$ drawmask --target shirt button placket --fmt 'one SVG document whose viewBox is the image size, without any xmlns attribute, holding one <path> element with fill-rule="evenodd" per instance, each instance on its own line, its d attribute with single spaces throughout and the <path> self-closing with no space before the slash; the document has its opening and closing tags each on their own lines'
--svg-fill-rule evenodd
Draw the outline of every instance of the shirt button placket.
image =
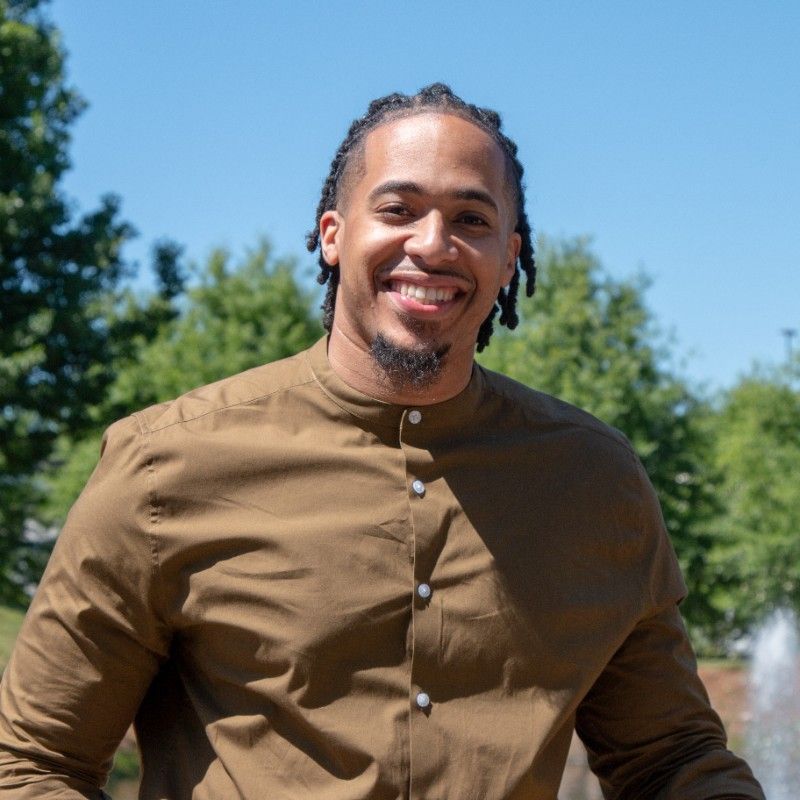
<svg viewBox="0 0 800 800">
<path fill-rule="evenodd" d="M 425 691 L 419 691 L 416 695 L 415 700 L 417 707 L 422 710 L 428 709 L 431 704 L 431 698 Z M 422 582 L 417 585 L 416 593 L 421 600 L 425 601 L 431 596 L 431 589 L 429 584 Z M 415 479 L 411 484 L 413 492 L 420 498 L 424 497 L 426 489 L 424 484 L 420 479 Z M 418 411 L 414 410 L 409 413 L 409 420 L 412 421 L 412 416 L 416 413 L 418 422 L 421 417 Z"/>
<path fill-rule="evenodd" d="M 431 574 L 440 545 L 437 541 L 445 527 L 441 518 L 443 511 L 440 494 L 442 483 L 433 480 L 437 474 L 430 450 L 426 443 L 425 418 L 427 411 L 412 408 L 405 413 L 405 424 L 401 432 L 401 443 L 405 454 L 413 535 L 413 584 L 409 588 L 412 593 L 412 648 L 411 652 L 409 706 L 411 772 L 410 779 L 410 799 L 417 800 L 426 797 L 436 779 L 437 767 L 434 757 L 438 740 L 438 722 L 435 718 L 437 683 L 438 644 L 440 640 L 439 615 L 430 607 L 434 593 L 431 583 Z"/>
</svg>

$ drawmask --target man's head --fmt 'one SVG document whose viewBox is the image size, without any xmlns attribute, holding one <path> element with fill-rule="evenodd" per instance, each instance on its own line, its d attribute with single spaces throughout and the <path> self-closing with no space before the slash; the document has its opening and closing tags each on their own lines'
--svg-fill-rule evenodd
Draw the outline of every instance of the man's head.
<svg viewBox="0 0 800 800">
<path fill-rule="evenodd" d="M 347 135 L 337 150 L 321 194 L 314 226 L 307 236 L 307 248 L 313 253 L 320 245 L 319 222 L 325 212 L 334 209 L 344 199 L 354 176 L 363 165 L 363 151 L 365 138 L 373 130 L 388 121 L 429 111 L 458 115 L 488 132 L 505 155 L 509 196 L 515 205 L 516 221 L 515 229 L 521 238 L 519 256 L 514 275 L 507 290 L 498 295 L 498 303 L 484 322 L 478 337 L 478 351 L 488 344 L 497 310 L 501 311 L 500 323 L 513 330 L 518 321 L 515 308 L 520 269 L 526 273 L 526 295 L 532 296 L 535 286 L 535 268 L 531 229 L 526 215 L 522 165 L 516 157 L 517 145 L 502 132 L 501 118 L 495 111 L 466 103 L 444 84 L 436 83 L 421 89 L 416 95 L 391 94 L 371 102 L 366 114 L 352 123 Z M 325 301 L 323 305 L 325 328 L 330 331 L 335 307 L 335 299 L 339 276 L 336 267 L 328 264 L 321 251 L 319 259 L 320 268 L 319 283 L 328 284 Z"/>
<path fill-rule="evenodd" d="M 435 84 L 412 96 L 394 94 L 372 102 L 366 115 L 354 122 L 334 159 L 320 199 L 315 229 L 308 236 L 309 251 L 320 247 L 320 283 L 329 283 L 323 308 L 326 329 L 346 323 L 370 346 L 377 360 L 388 345 L 408 340 L 407 352 L 432 354 L 441 359 L 452 344 L 483 347 L 488 343 L 498 309 L 501 323 L 513 328 L 517 324 L 516 303 L 520 268 L 526 273 L 528 294 L 533 294 L 535 271 L 530 229 L 524 209 L 523 169 L 516 157 L 516 145 L 502 133 L 498 114 L 466 103 L 441 84 Z"/>
</svg>

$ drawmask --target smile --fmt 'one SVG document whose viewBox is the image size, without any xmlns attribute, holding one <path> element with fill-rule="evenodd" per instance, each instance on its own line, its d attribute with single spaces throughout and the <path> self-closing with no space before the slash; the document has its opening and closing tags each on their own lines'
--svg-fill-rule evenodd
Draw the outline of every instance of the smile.
<svg viewBox="0 0 800 800">
<path fill-rule="evenodd" d="M 391 289 L 403 296 L 421 302 L 430 304 L 447 302 L 453 299 L 457 291 L 455 288 L 435 287 L 424 287 L 413 283 L 396 280 L 391 282 Z"/>
</svg>

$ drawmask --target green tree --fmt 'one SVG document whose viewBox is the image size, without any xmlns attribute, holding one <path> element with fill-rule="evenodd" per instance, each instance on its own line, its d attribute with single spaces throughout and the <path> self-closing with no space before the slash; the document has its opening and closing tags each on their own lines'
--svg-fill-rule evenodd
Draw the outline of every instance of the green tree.
<svg viewBox="0 0 800 800">
<path fill-rule="evenodd" d="M 141 329 L 128 339 L 130 358 L 118 367 L 116 378 L 101 401 L 90 410 L 96 425 L 92 435 L 78 439 L 64 436 L 59 445 L 60 463 L 48 481 L 48 503 L 40 510 L 40 518 L 53 525 L 60 524 L 83 486 L 97 458 L 102 429 L 113 420 L 151 404 L 174 398 L 192 388 L 261 364 L 292 355 L 313 343 L 323 333 L 310 297 L 299 285 L 295 277 L 295 261 L 273 259 L 268 243 L 263 241 L 238 264 L 232 266 L 230 254 L 223 250 L 216 250 L 198 272 L 196 284 L 187 291 L 180 317 L 162 319 L 156 332 Z"/>
<path fill-rule="evenodd" d="M 103 392 L 110 375 L 105 367 L 110 331 L 101 314 L 102 299 L 116 286 L 125 271 L 119 250 L 133 232 L 130 226 L 118 218 L 118 201 L 110 196 L 103 198 L 98 209 L 74 220 L 71 207 L 58 185 L 68 165 L 69 127 L 85 106 L 83 100 L 64 80 L 64 54 L 55 28 L 42 16 L 37 0 L 0 0 L 0 255 L 0 524 L 0 600 L 25 603 L 24 587 L 40 569 L 46 550 L 25 530 L 38 497 L 33 475 L 50 453 L 55 441 L 65 430 L 78 431 L 91 423 L 86 407 Z"/>
<path fill-rule="evenodd" d="M 545 241 L 540 244 L 538 285 L 535 297 L 521 302 L 521 324 L 512 334 L 500 330 L 480 359 L 483 363 L 537 389 L 559 397 L 585 409 L 626 434 L 641 457 L 659 495 L 667 528 L 676 548 L 691 593 L 682 608 L 700 648 L 710 647 L 720 611 L 708 600 L 715 577 L 706 564 L 706 554 L 715 542 L 710 523 L 717 509 L 714 493 L 714 474 L 710 460 L 711 444 L 703 421 L 710 410 L 668 367 L 669 349 L 658 332 L 644 300 L 645 279 L 616 280 L 609 277 L 591 251 L 586 238 L 557 243 Z"/>
<path fill-rule="evenodd" d="M 159 335 L 139 350 L 136 361 L 120 373 L 110 391 L 108 399 L 109 416 L 114 418 L 148 404 L 172 398 L 192 388 L 258 365 L 292 355 L 316 340 L 322 331 L 309 297 L 299 286 L 295 278 L 296 263 L 291 259 L 275 260 L 267 241 L 263 241 L 237 265 L 232 265 L 230 253 L 216 249 L 199 271 L 197 284 L 187 292 L 185 311 L 174 325 L 164 327 Z"/>
<path fill-rule="evenodd" d="M 724 395 L 719 413 L 715 420 L 717 465 L 723 477 L 720 495 L 725 507 L 719 524 L 723 534 L 723 546 L 713 554 L 719 573 L 729 577 L 720 589 L 717 603 L 729 610 L 730 623 L 735 632 L 745 632 L 775 607 L 786 606 L 800 611 L 800 483 L 797 476 L 800 465 L 800 394 L 784 374 L 762 370 L 744 378 Z"/>
</svg>

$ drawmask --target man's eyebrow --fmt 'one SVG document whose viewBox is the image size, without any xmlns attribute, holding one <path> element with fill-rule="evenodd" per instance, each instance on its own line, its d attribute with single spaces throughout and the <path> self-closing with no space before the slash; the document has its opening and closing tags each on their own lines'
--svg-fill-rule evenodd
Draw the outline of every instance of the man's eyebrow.
<svg viewBox="0 0 800 800">
<path fill-rule="evenodd" d="M 456 190 L 451 194 L 458 199 L 478 201 L 488 205 L 493 208 L 496 212 L 500 212 L 496 202 L 490 194 L 480 189 L 465 188 L 465 189 Z"/>
<path fill-rule="evenodd" d="M 373 200 L 381 195 L 390 193 L 405 194 L 412 194 L 423 195 L 422 189 L 417 183 L 410 181 L 389 180 L 379 185 L 372 190 L 369 195 L 369 199 Z"/>
<path fill-rule="evenodd" d="M 423 195 L 424 191 L 420 185 L 412 181 L 389 180 L 375 187 L 369 194 L 369 199 L 373 201 L 383 194 L 395 193 L 400 194 L 410 194 Z M 489 193 L 483 190 L 475 188 L 465 188 L 452 191 L 449 195 L 457 199 L 477 201 L 487 205 L 499 212 L 498 204 Z"/>
</svg>

